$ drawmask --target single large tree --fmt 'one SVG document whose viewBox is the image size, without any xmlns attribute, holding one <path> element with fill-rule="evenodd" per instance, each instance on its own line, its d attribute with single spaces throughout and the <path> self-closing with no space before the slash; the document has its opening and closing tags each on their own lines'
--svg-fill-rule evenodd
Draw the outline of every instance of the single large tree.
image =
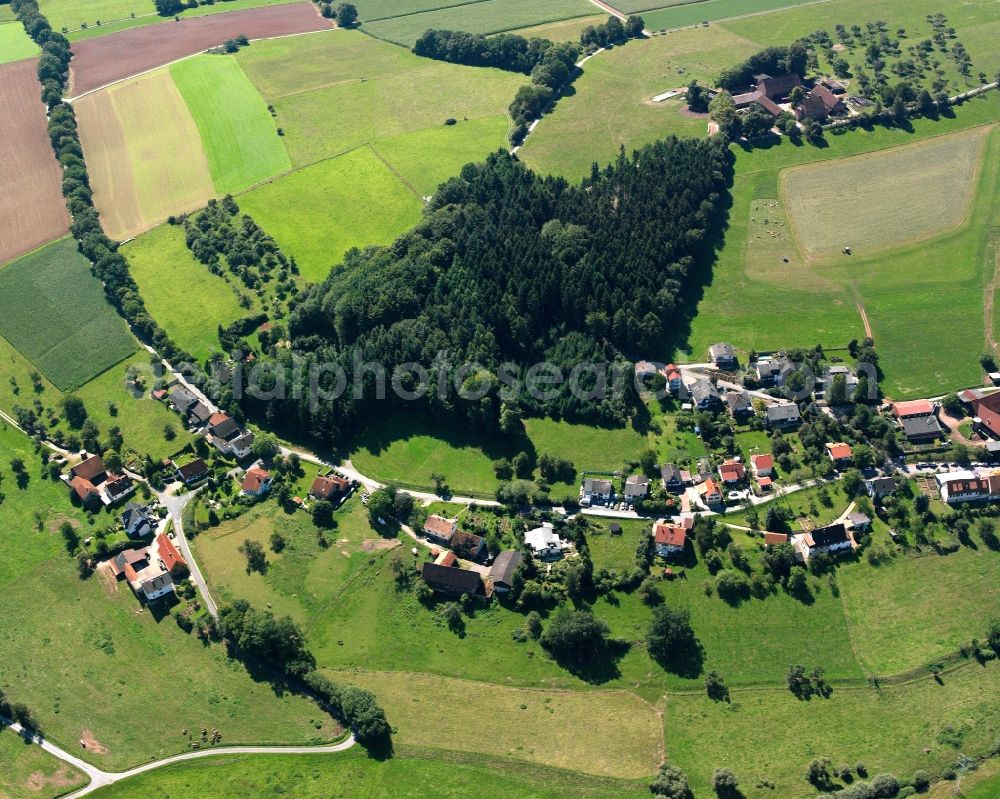
<svg viewBox="0 0 1000 799">
<path fill-rule="evenodd" d="M 558 660 L 578 664 L 586 663 L 600 654 L 606 646 L 606 637 L 609 632 L 607 625 L 593 616 L 589 611 L 576 611 L 562 610 L 552 620 L 541 635 L 540 644 Z"/>
</svg>

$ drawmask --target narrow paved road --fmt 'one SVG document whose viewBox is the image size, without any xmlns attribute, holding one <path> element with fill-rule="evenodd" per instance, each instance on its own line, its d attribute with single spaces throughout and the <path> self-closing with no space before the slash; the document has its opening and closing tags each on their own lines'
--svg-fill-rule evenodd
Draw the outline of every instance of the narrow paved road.
<svg viewBox="0 0 1000 799">
<path fill-rule="evenodd" d="M 186 506 L 197 496 L 198 488 L 179 496 L 173 493 L 171 489 L 175 490 L 181 484 L 177 483 L 166 491 L 158 493 L 158 499 L 167 508 L 169 516 L 173 523 L 174 539 L 175 544 L 187 562 L 190 574 L 203 598 L 206 610 L 214 617 L 218 617 L 218 608 L 210 592 L 206 581 L 195 558 L 184 530 L 183 523 L 183 513 Z"/>
<path fill-rule="evenodd" d="M 222 747 L 200 750 L 173 756 L 141 765 L 123 772 L 106 772 L 78 758 L 43 738 L 26 734 L 22 726 L 15 723 L 8 725 L 10 729 L 55 757 L 85 774 L 91 780 L 87 786 L 65 796 L 64 799 L 78 799 L 106 786 L 176 763 L 205 758 L 228 755 L 263 755 L 332 754 L 342 752 L 352 747 L 356 743 L 352 733 L 345 740 L 336 744 L 312 746 L 248 746 Z"/>
</svg>

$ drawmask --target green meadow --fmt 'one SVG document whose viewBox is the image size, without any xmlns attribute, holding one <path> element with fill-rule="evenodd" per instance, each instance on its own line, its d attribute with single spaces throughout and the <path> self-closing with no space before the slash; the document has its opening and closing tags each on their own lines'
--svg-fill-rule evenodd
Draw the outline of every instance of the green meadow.
<svg viewBox="0 0 1000 799">
<path fill-rule="evenodd" d="M 240 306 L 240 297 L 244 295 L 255 303 L 256 298 L 230 275 L 221 276 L 213 274 L 206 266 L 195 259 L 186 245 L 184 229 L 180 226 L 162 225 L 123 246 L 123 252 L 129 260 L 130 271 L 138 286 L 151 315 L 171 336 L 175 343 L 201 361 L 220 350 L 217 329 L 253 312 Z"/>
<path fill-rule="evenodd" d="M 84 776 L 71 766 L 63 763 L 37 746 L 28 744 L 18 735 L 0 730 L 0 794 L 8 799 L 54 799 L 77 787 L 82 787 L 85 781 Z"/>
<path fill-rule="evenodd" d="M 137 344 L 123 321 L 105 298 L 101 284 L 91 273 L 86 259 L 78 253 L 75 241 L 68 238 L 53 243 L 10 263 L 0 270 L 0 333 L 62 391 L 75 389 L 135 352 Z"/>
<path fill-rule="evenodd" d="M 800 5 L 812 5 L 814 0 L 705 0 L 701 2 L 665 3 L 665 7 L 655 10 L 645 10 L 641 12 L 647 29 L 653 31 L 697 25 L 702 23 L 776 11 Z"/>
<path fill-rule="evenodd" d="M 221 193 L 236 193 L 290 168 L 291 163 L 263 99 L 233 56 L 203 55 L 171 65 L 170 72 L 198 127 L 215 187 Z"/>
<path fill-rule="evenodd" d="M 11 62 L 36 56 L 40 53 L 40 48 L 30 39 L 19 21 L 6 21 L 0 17 L 0 64 Z"/>
</svg>

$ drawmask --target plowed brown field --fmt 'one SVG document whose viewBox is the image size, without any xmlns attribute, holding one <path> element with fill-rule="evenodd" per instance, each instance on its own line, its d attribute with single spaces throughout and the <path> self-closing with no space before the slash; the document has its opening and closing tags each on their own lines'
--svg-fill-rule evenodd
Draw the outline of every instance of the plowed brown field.
<svg viewBox="0 0 1000 799">
<path fill-rule="evenodd" d="M 46 130 L 45 109 L 40 100 L 40 87 L 36 74 L 37 58 L 0 65 L 0 190 L 0 264 L 13 259 L 65 234 L 68 229 L 69 219 L 61 193 L 61 171 L 50 145 Z"/>
<path fill-rule="evenodd" d="M 128 30 L 73 43 L 70 95 L 78 96 L 114 82 L 200 52 L 242 34 L 251 39 L 273 37 L 329 29 L 333 23 L 321 17 L 313 2 L 298 2 L 241 10 Z"/>
</svg>

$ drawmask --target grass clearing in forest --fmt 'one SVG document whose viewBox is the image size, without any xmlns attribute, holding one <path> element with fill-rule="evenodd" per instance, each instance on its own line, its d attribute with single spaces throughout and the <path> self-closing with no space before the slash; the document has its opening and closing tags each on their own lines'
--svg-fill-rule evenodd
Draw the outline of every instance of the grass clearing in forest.
<svg viewBox="0 0 1000 799">
<path fill-rule="evenodd" d="M 236 193 L 291 167 L 290 160 L 265 102 L 233 56 L 201 55 L 170 66 L 170 74 L 184 99 L 200 133 L 215 187 L 219 193 Z"/>
<path fill-rule="evenodd" d="M 790 217 L 793 231 L 806 251 L 815 256 L 837 255 L 846 245 L 859 254 L 920 239 L 939 236 L 962 222 L 967 215 L 971 199 L 975 196 L 976 179 L 990 128 L 981 127 L 950 136 L 936 138 L 913 145 L 850 158 L 822 162 L 785 171 L 781 177 L 781 193 Z"/>
<path fill-rule="evenodd" d="M 136 351 L 137 345 L 126 325 L 106 299 L 100 282 L 91 274 L 88 262 L 78 251 L 74 240 L 67 238 L 53 243 L 15 261 L 0 269 L 0 333 L 60 389 L 72 391 Z"/>
<path fill-rule="evenodd" d="M 196 260 L 186 245 L 184 229 L 179 226 L 164 225 L 142 235 L 124 246 L 123 251 L 129 262 L 130 271 L 138 286 L 151 316 L 165 329 L 177 345 L 193 355 L 199 362 L 220 350 L 217 329 L 253 312 L 255 305 L 245 308 L 240 304 L 242 284 L 237 285 L 234 278 L 226 272 L 225 277 L 213 274 L 207 266 Z M 255 301 L 255 295 L 246 290 L 245 295 Z"/>
</svg>

